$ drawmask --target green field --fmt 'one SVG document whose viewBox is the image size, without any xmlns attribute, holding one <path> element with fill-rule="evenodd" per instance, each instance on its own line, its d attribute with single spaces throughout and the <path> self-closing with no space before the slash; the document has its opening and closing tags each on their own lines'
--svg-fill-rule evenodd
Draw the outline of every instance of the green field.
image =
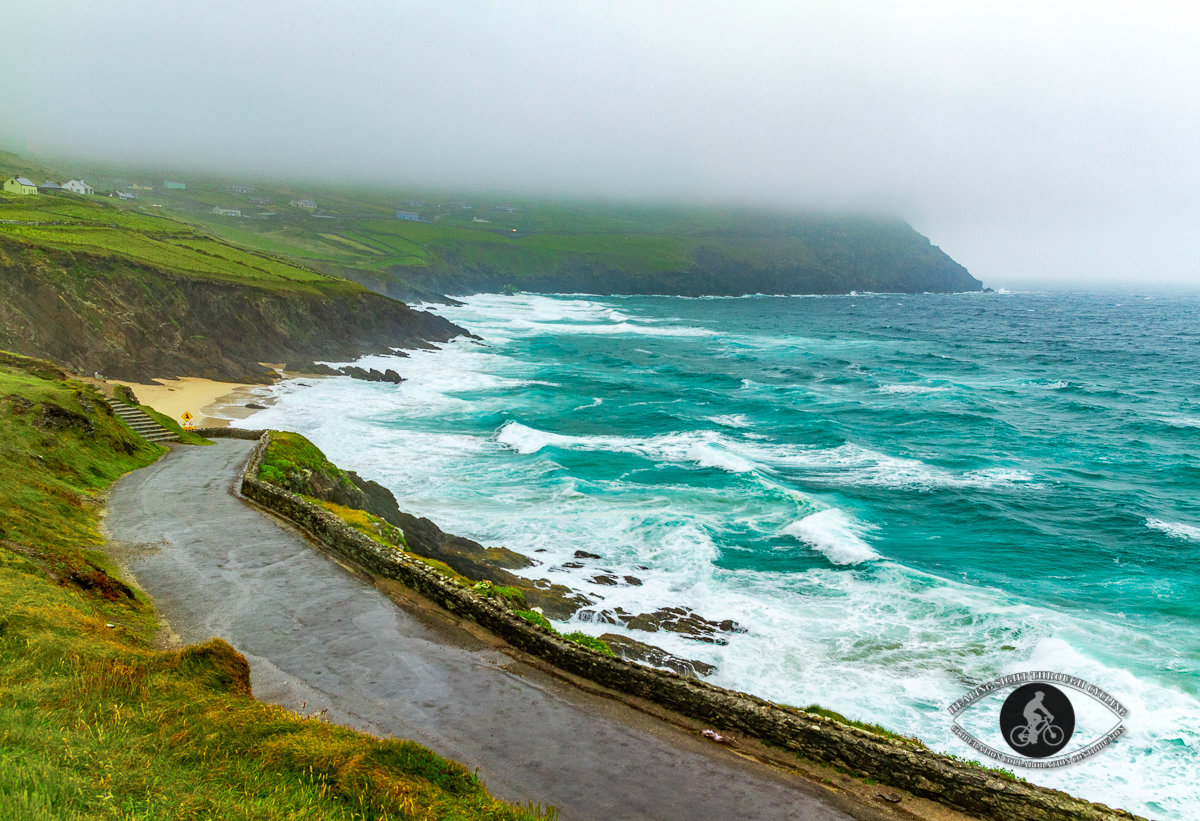
<svg viewBox="0 0 1200 821">
<path fill-rule="evenodd" d="M 158 620 L 146 595 L 127 584 L 99 546 L 100 493 L 124 473 L 155 461 L 165 450 L 138 438 L 109 412 L 92 387 L 63 380 L 53 365 L 0 352 L 0 577 L 0 817 L 7 821 L 134 821 L 140 819 L 295 821 L 362 821 L 366 819 L 479 819 L 515 821 L 545 817 L 547 813 L 517 809 L 492 798 L 472 772 L 412 742 L 372 737 L 258 702 L 250 695 L 247 662 L 219 638 L 177 651 L 157 651 L 152 643 Z"/>
<path fill-rule="evenodd" d="M 162 214 L 147 214 L 127 204 L 117 205 L 110 201 L 61 196 L 18 197 L 9 195 L 0 197 L 0 235 L 50 249 L 115 256 L 166 269 L 170 272 L 282 291 L 327 292 L 331 290 L 362 290 L 357 286 L 273 254 L 235 246 Z"/>
</svg>

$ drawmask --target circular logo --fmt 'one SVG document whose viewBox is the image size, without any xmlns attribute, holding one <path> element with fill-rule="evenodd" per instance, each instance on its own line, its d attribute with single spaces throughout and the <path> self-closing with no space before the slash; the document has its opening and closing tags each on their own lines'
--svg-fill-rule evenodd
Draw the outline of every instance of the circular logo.
<svg viewBox="0 0 1200 821">
<path fill-rule="evenodd" d="M 1043 758 L 1054 755 L 1069 743 L 1075 727 L 1075 714 L 1070 699 L 1055 686 L 1038 681 L 1018 687 L 1006 699 L 1001 709 L 999 722 L 1003 738 L 1015 752 L 1023 756 L 1033 758 Z"/>
</svg>

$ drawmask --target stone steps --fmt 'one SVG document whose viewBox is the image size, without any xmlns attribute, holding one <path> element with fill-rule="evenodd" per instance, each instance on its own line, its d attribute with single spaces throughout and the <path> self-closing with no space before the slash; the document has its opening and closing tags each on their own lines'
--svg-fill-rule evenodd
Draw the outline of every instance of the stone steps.
<svg viewBox="0 0 1200 821">
<path fill-rule="evenodd" d="M 147 440 L 154 443 L 179 442 L 178 436 L 161 425 L 139 409 L 114 399 L 109 402 L 116 415 L 135 433 Z"/>
</svg>

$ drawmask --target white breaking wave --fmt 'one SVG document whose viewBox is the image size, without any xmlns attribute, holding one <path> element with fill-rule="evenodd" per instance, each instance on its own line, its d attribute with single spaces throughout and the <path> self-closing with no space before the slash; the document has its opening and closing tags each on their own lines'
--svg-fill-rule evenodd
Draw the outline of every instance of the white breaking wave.
<svg viewBox="0 0 1200 821">
<path fill-rule="evenodd" d="M 783 532 L 794 537 L 825 555 L 831 562 L 841 565 L 856 564 L 881 557 L 863 538 L 871 527 L 835 508 L 830 508 L 809 515 L 785 527 Z"/>
<path fill-rule="evenodd" d="M 688 463 L 740 473 L 755 471 L 767 473 L 802 472 L 805 479 L 828 481 L 833 484 L 887 487 L 906 487 L 918 490 L 946 488 L 1041 488 L 1027 471 L 1008 468 L 994 468 L 956 473 L 932 466 L 918 460 L 893 457 L 849 443 L 834 448 L 810 449 L 733 439 L 715 431 L 681 432 L 652 437 L 574 436 L 542 431 L 517 422 L 507 422 L 498 433 L 495 441 L 523 455 L 533 454 L 546 447 L 578 451 L 603 451 L 635 454 L 665 462 Z"/>
<path fill-rule="evenodd" d="M 895 384 L 880 385 L 879 391 L 883 393 L 894 394 L 924 394 L 944 392 L 952 389 L 948 386 L 927 386 Z"/>
<path fill-rule="evenodd" d="M 1200 417 L 1178 416 L 1162 417 L 1163 422 L 1174 427 L 1187 428 L 1200 428 Z"/>
<path fill-rule="evenodd" d="M 751 426 L 751 423 L 745 414 L 727 414 L 718 416 L 706 417 L 707 420 L 723 426 L 734 428 L 746 428 Z"/>
<path fill-rule="evenodd" d="M 1046 389 L 1055 390 L 1064 389 L 1070 386 L 1069 382 L 1061 380 L 1046 385 Z"/>
<path fill-rule="evenodd" d="M 1171 522 L 1155 518 L 1151 518 L 1146 520 L 1146 526 L 1151 529 L 1161 531 L 1174 538 L 1186 541 L 1200 542 L 1200 527 L 1177 522 Z"/>
</svg>

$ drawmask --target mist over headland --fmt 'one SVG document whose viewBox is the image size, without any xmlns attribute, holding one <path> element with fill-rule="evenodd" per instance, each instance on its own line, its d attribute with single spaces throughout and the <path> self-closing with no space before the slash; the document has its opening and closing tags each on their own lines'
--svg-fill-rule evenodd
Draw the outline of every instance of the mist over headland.
<svg viewBox="0 0 1200 821">
<path fill-rule="evenodd" d="M 1186 5 L 870 3 L 846 5 L 671 3 L 561 6 L 547 3 L 354 3 L 336 8 L 314 3 L 212 3 L 190 8 L 140 2 L 8 4 L 0 22 L 13 36 L 0 58 L 10 116 L 0 126 L 0 143 L 18 153 L 325 182 L 509 191 L 530 196 L 884 211 L 906 219 L 979 277 L 996 286 L 1045 287 L 1127 283 L 1187 286 L 1200 274 L 1200 167 L 1193 158 L 1200 125 L 1198 15 Z"/>
</svg>

